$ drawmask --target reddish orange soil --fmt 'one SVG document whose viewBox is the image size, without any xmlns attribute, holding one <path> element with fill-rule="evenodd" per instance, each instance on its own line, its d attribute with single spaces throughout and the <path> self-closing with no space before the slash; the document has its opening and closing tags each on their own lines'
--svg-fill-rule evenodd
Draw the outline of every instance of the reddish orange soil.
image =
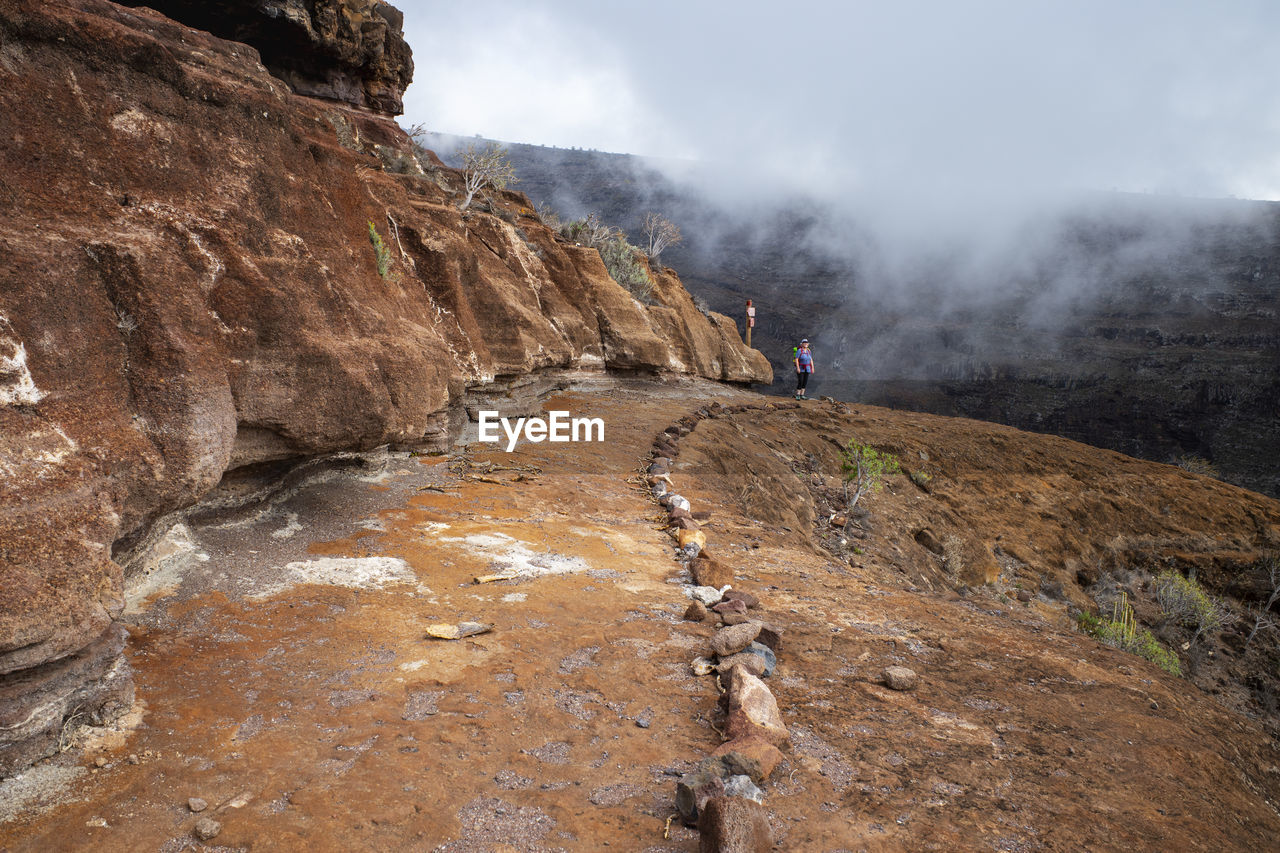
<svg viewBox="0 0 1280 853">
<path fill-rule="evenodd" d="M 605 444 L 523 445 L 511 454 L 472 444 L 469 470 L 457 458 L 398 458 L 382 481 L 337 480 L 309 488 L 257 523 L 193 531 L 210 560 L 191 564 L 180 585 L 139 611 L 129 653 L 145 712 L 133 733 L 66 752 L 51 765 L 87 770 L 0 826 L 0 850 L 561 850 L 696 851 L 697 833 L 669 820 L 677 777 L 719 744 L 715 681 L 689 674 L 713 627 L 680 621 L 686 603 L 659 510 L 637 479 L 655 433 L 714 399 L 760 407 L 768 400 L 703 382 L 606 382 L 556 397 L 545 406 L 606 419 Z M 1227 570 L 1280 528 L 1280 503 L 1161 467 L 1005 427 L 809 402 L 799 411 L 749 411 L 702 420 L 682 441 L 671 479 L 696 508 L 710 510 L 709 551 L 736 569 L 740 585 L 760 596 L 765 617 L 786 629 L 778 670 L 769 680 L 793 735 L 786 761 L 763 788 L 779 850 L 1264 850 L 1280 839 L 1280 754 L 1244 699 L 1227 689 L 1219 697 L 1073 631 L 1066 615 L 1078 564 L 1114 557 L 1139 540 Z M 928 492 L 901 475 L 864 502 L 869 512 L 844 546 L 814 506 L 835 476 L 833 439 L 851 436 L 889 447 L 931 474 Z M 325 557 L 402 557 L 418 581 L 371 590 L 303 584 L 254 600 L 245 577 L 270 584 L 287 562 Z M 493 631 L 453 642 L 425 638 L 430 623 L 492 622 Z M 475 585 L 472 578 L 509 569 L 513 560 L 572 572 Z M 917 690 L 895 694 L 876 683 L 888 664 L 908 665 L 922 676 Z M 1016 585 L 1068 579 L 1071 589 L 1024 604 L 1011 597 Z M 1001 574 L 988 588 L 960 588 L 984 552 Z M 916 542 L 924 525 L 952 547 L 950 566 Z M 223 824 L 207 847 L 190 834 L 203 815 Z M 188 797 L 209 801 L 202 816 L 189 812 Z"/>
</svg>

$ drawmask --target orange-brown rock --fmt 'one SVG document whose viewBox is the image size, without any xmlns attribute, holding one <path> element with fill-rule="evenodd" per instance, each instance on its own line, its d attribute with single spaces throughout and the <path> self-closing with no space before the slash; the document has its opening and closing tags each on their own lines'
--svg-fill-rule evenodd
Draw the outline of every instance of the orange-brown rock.
<svg viewBox="0 0 1280 853">
<path fill-rule="evenodd" d="M 767 853 L 775 848 L 766 809 L 759 803 L 741 797 L 717 796 L 706 800 L 699 821 L 699 850 L 703 853 Z"/>
<path fill-rule="evenodd" d="M 689 564 L 696 583 L 700 585 L 721 588 L 734 582 L 734 572 L 727 564 L 708 556 L 701 554 Z"/>
<path fill-rule="evenodd" d="M 784 759 L 784 755 L 775 745 L 765 738 L 753 735 L 739 738 L 725 742 L 712 753 L 713 757 L 720 757 L 731 775 L 747 775 L 756 785 L 761 785 Z"/>
<path fill-rule="evenodd" d="M 672 275 L 663 274 L 657 305 L 647 308 L 611 279 L 596 251 L 568 245 L 538 221 L 522 194 L 500 193 L 459 213 L 460 176 L 433 159 L 416 160 L 404 133 L 385 117 L 350 104 L 393 113 L 409 72 L 394 9 L 366 1 L 273 4 L 309 37 L 307 79 L 324 79 L 325 57 L 336 58 L 332 92 L 308 87 L 286 73 L 295 88 L 348 102 L 301 97 L 259 63 L 256 51 L 142 10 L 98 0 L 13 0 L 0 6 L 0 114 L 18 119 L 0 141 L 0 419 L 0 679 L 67 657 L 105 637 L 122 606 L 122 570 L 157 519 L 243 481 L 325 453 L 444 444 L 469 395 L 526 396 L 542 371 L 612 368 L 696 373 L 737 382 L 769 381 L 768 362 L 737 341 L 729 321 L 699 314 Z M 25 720 L 36 708 L 9 704 L 0 713 Z M 86 712 L 109 702 L 81 696 Z M 0 728 L 0 750 L 18 728 Z M 51 731 L 63 720 L 35 715 Z"/>
</svg>

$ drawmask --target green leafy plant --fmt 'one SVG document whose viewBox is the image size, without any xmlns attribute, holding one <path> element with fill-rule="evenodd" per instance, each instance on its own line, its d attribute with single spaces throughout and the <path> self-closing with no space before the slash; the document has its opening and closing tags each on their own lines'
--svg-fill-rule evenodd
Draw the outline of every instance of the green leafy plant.
<svg viewBox="0 0 1280 853">
<path fill-rule="evenodd" d="M 1204 633 L 1224 627 L 1234 619 L 1234 614 L 1224 602 L 1206 592 L 1194 579 L 1185 577 L 1177 572 L 1164 572 L 1158 576 L 1155 586 L 1156 599 L 1166 620 L 1193 630 L 1193 635 L 1187 646 L 1194 645 Z"/>
<path fill-rule="evenodd" d="M 1181 666 L 1176 654 L 1164 646 L 1148 631 L 1138 627 L 1135 614 L 1124 592 L 1113 604 L 1111 618 L 1096 616 L 1082 611 L 1077 617 L 1077 624 L 1082 631 L 1093 636 L 1106 645 L 1147 659 L 1172 675 L 1181 676 Z"/>
<path fill-rule="evenodd" d="M 374 250 L 377 269 L 380 276 L 384 278 L 388 275 L 391 263 L 391 253 L 378 232 L 373 222 L 369 220 L 368 225 L 369 238 Z"/>
<path fill-rule="evenodd" d="M 840 452 L 846 506 L 851 510 L 864 494 L 877 491 L 882 488 L 885 477 L 901 472 L 898 460 L 893 454 L 880 452 L 870 445 L 861 445 L 851 438 Z M 854 490 L 850 497 L 851 485 Z"/>
<path fill-rule="evenodd" d="M 909 477 L 913 483 L 922 488 L 926 488 L 932 477 L 926 472 L 920 469 L 916 469 L 909 472 Z"/>
</svg>

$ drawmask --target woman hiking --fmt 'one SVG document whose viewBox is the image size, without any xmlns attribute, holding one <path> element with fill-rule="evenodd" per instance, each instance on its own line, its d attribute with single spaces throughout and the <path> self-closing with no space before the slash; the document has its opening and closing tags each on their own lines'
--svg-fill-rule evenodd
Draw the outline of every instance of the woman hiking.
<svg viewBox="0 0 1280 853">
<path fill-rule="evenodd" d="M 802 400 L 806 399 L 805 392 L 808 379 L 814 370 L 813 359 L 808 339 L 803 339 L 796 351 L 794 360 L 797 374 L 797 387 L 794 398 Z"/>
</svg>

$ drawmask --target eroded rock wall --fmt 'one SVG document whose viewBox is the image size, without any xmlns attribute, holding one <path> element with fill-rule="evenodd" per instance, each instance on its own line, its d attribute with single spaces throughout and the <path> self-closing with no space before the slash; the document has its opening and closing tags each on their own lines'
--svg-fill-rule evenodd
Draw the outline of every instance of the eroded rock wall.
<svg viewBox="0 0 1280 853">
<path fill-rule="evenodd" d="M 399 127 L 368 110 L 298 95 L 260 64 L 255 50 L 175 23 L 154 12 L 95 0 L 13 0 L 0 7 L 0 193 L 7 215 L 0 220 L 0 750 L 0 776 L 38 756 L 67 716 L 120 705 L 129 689 L 113 644 L 122 603 L 122 570 L 112 555 L 127 552 L 159 517 L 197 502 L 233 469 L 342 451 L 439 443 L 466 388 L 548 368 L 674 370 L 742 383 L 771 381 L 765 357 L 742 346 L 728 321 L 696 311 L 673 276 L 663 274 L 658 306 L 644 307 L 612 280 L 595 252 L 566 244 L 539 223 L 521 194 L 500 194 L 463 215 L 456 208 L 460 176 L 432 160 L 421 167 Z"/>
</svg>

